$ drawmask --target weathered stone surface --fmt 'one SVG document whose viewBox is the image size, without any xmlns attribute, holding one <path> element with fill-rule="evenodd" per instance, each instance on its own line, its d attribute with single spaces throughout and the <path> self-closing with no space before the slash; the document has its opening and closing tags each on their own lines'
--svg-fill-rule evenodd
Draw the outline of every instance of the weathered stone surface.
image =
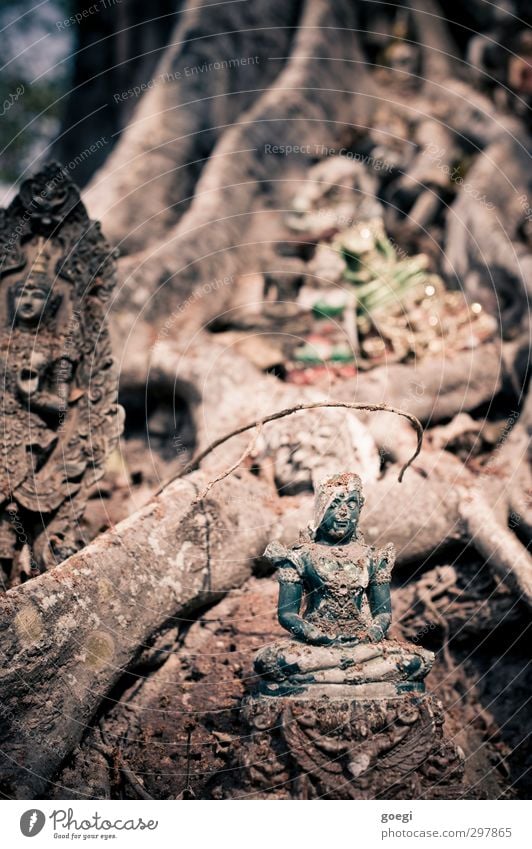
<svg viewBox="0 0 532 849">
<path fill-rule="evenodd" d="M 253 732 L 250 739 L 238 752 L 242 781 L 241 792 L 259 798 L 280 797 L 299 798 L 370 799 L 455 798 L 466 793 L 461 781 L 463 773 L 463 753 L 443 734 L 443 711 L 440 701 L 429 695 L 409 695 L 393 699 L 357 700 L 279 698 L 257 697 L 244 702 L 243 715 Z"/>
</svg>

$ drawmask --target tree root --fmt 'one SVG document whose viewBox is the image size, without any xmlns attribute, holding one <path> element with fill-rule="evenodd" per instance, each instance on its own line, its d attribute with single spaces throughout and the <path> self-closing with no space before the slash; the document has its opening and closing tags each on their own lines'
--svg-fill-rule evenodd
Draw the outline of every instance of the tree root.
<svg viewBox="0 0 532 849">
<path fill-rule="evenodd" d="M 389 412 L 406 418 L 415 428 L 417 435 L 417 445 L 413 454 L 402 467 L 397 479 L 401 483 L 406 470 L 420 453 L 423 439 L 423 430 L 421 424 L 417 418 L 411 414 L 385 404 L 373 405 L 361 403 L 337 402 L 315 402 L 308 404 L 300 404 L 294 407 L 282 410 L 241 426 L 217 439 L 195 456 L 179 476 L 189 473 L 198 469 L 203 459 L 218 447 L 233 437 L 243 433 L 253 428 L 262 429 L 264 424 L 281 419 L 300 411 L 324 408 L 339 408 L 379 412 Z M 220 477 L 208 484 L 209 489 L 219 480 L 226 476 L 236 469 L 250 453 L 253 447 L 256 437 L 239 461 Z M 163 488 L 172 482 L 171 478 L 162 485 L 157 494 L 161 492 Z"/>
<path fill-rule="evenodd" d="M 469 538 L 474 546 L 485 558 L 486 566 L 506 584 L 528 607 L 532 610 L 532 558 L 526 549 L 508 529 L 501 526 L 486 500 L 478 493 L 472 492 L 462 500 L 460 506 L 460 514 L 465 524 Z"/>
<path fill-rule="evenodd" d="M 37 798 L 60 763 L 72 749 L 103 698 L 157 630 L 183 620 L 194 609 L 223 595 L 228 588 L 239 585 L 250 575 L 252 558 L 262 552 L 279 517 L 269 490 L 255 477 L 242 473 L 219 484 L 215 492 L 204 501 L 202 514 L 190 510 L 190 503 L 206 483 L 204 476 L 196 473 L 171 485 L 160 497 L 54 569 L 0 597 L 0 625 L 4 658 L 1 686 L 2 721 L 1 735 L 3 791 L 20 798 Z"/>
</svg>

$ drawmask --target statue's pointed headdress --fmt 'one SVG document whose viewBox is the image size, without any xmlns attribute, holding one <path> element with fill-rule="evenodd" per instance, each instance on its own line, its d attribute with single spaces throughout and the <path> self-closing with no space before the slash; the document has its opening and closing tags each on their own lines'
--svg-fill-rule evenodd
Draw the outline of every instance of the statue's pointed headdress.
<svg viewBox="0 0 532 849">
<path fill-rule="evenodd" d="M 78 302 L 90 296 L 103 301 L 111 295 L 115 284 L 114 267 L 115 251 L 109 246 L 102 235 L 99 223 L 89 219 L 78 189 L 69 176 L 68 169 L 52 162 L 22 184 L 19 194 L 15 197 L 7 210 L 0 212 L 0 277 L 19 274 L 29 266 L 34 241 L 46 240 L 51 252 L 49 260 L 48 279 L 53 282 L 59 278 L 72 284 L 74 301 Z M 39 256 L 42 252 L 39 248 L 29 275 L 36 275 L 40 264 Z"/>
<path fill-rule="evenodd" d="M 54 276 L 51 260 L 50 251 L 46 241 L 43 237 L 39 237 L 37 241 L 36 253 L 32 263 L 27 274 L 21 277 L 17 285 L 17 289 L 40 289 L 44 291 L 49 292 L 52 287 Z"/>
</svg>

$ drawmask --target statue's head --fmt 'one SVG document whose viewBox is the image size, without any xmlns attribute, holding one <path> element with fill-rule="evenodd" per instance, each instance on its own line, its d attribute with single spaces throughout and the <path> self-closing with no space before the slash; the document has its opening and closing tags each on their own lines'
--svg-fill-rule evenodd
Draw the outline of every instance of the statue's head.
<svg viewBox="0 0 532 849">
<path fill-rule="evenodd" d="M 50 289 L 45 280 L 42 281 L 34 280 L 21 281 L 15 284 L 12 291 L 12 305 L 13 317 L 16 322 L 32 326 L 38 324 L 42 318 L 50 293 Z"/>
<path fill-rule="evenodd" d="M 360 477 L 353 473 L 345 473 L 323 481 L 317 488 L 315 504 L 315 512 L 313 532 L 315 539 L 333 543 L 346 542 L 356 535 L 359 517 L 364 501 L 362 490 L 362 483 Z"/>
<path fill-rule="evenodd" d="M 28 275 L 14 283 L 9 290 L 10 317 L 12 322 L 29 327 L 33 327 L 40 324 L 46 314 L 53 315 L 56 311 L 61 301 L 61 294 L 52 294 L 52 286 L 49 273 L 49 256 L 45 247 L 41 247 L 33 262 L 31 269 Z"/>
</svg>

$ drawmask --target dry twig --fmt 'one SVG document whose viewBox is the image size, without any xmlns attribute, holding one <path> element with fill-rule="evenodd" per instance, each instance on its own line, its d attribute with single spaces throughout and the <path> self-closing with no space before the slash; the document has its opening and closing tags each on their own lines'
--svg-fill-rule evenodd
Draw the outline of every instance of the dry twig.
<svg viewBox="0 0 532 849">
<path fill-rule="evenodd" d="M 264 424 L 286 417 L 300 411 L 322 408 L 342 408 L 354 410 L 363 410 L 371 412 L 389 412 L 406 418 L 413 425 L 417 435 L 417 446 L 411 457 L 401 468 L 398 479 L 401 483 L 405 472 L 419 454 L 421 450 L 423 438 L 423 428 L 417 417 L 410 413 L 385 404 L 368 404 L 360 402 L 347 402 L 336 401 L 332 402 L 322 402 L 304 403 L 282 410 L 241 426 L 215 440 L 208 446 L 194 457 L 187 466 L 177 474 L 166 480 L 157 490 L 156 495 L 160 494 L 164 488 L 175 480 L 198 469 L 202 460 L 218 447 L 234 437 L 254 428 L 262 429 Z M 258 432 L 251 445 L 244 453 L 238 462 L 232 467 L 207 485 L 204 493 L 195 500 L 200 501 L 216 482 L 228 476 L 249 454 L 258 435 Z"/>
</svg>

